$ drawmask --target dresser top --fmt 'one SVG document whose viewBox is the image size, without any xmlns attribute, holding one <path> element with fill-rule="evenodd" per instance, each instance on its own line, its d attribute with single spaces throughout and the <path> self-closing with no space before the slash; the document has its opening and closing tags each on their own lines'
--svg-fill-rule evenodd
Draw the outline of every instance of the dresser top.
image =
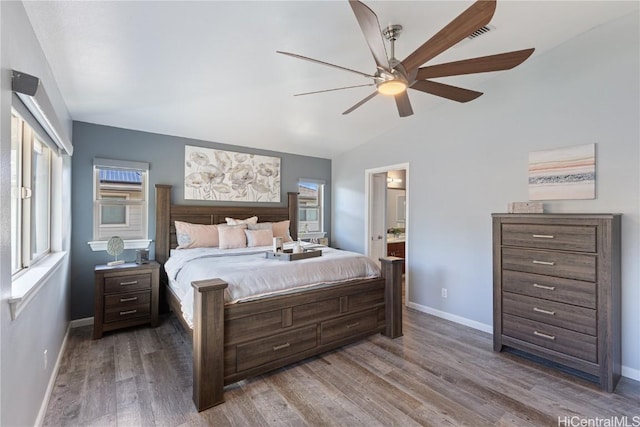
<svg viewBox="0 0 640 427">
<path fill-rule="evenodd" d="M 575 218 L 598 219 L 604 219 L 618 217 L 622 216 L 622 214 L 616 213 L 541 213 L 491 213 L 492 217 L 505 218 Z"/>
</svg>

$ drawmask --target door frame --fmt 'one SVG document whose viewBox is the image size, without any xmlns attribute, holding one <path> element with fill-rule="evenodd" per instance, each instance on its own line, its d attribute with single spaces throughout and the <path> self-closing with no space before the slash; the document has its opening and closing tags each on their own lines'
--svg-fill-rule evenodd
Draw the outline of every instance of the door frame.
<svg viewBox="0 0 640 427">
<path fill-rule="evenodd" d="M 410 186 L 409 182 L 410 170 L 410 162 L 396 164 L 368 169 L 365 170 L 365 199 L 364 203 L 365 207 L 364 224 L 364 234 L 365 238 L 364 247 L 365 255 L 369 257 L 369 243 L 372 237 L 369 226 L 371 213 L 370 210 L 370 200 L 372 196 L 371 180 L 373 175 L 396 170 L 405 170 L 406 177 L 405 188 L 405 201 L 406 205 L 405 214 L 405 234 L 407 237 L 405 241 L 405 305 L 409 297 L 409 280 L 410 276 L 409 261 L 409 239 L 410 215 L 409 211 L 410 201 Z"/>
</svg>

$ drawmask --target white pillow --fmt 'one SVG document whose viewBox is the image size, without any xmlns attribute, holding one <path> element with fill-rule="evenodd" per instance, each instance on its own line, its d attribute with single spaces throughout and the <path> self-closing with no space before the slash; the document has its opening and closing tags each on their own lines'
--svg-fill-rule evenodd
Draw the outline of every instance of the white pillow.
<svg viewBox="0 0 640 427">
<path fill-rule="evenodd" d="M 254 216 L 249 218 L 242 220 L 226 217 L 225 219 L 228 225 L 252 224 L 256 224 L 258 221 L 258 216 Z"/>
</svg>

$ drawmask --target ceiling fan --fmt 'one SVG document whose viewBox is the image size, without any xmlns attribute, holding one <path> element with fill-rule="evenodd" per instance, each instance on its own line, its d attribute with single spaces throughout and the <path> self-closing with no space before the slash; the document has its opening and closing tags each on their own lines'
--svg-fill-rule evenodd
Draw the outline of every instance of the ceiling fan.
<svg viewBox="0 0 640 427">
<path fill-rule="evenodd" d="M 496 9 L 496 0 L 478 0 L 441 30 L 428 40 L 402 61 L 395 59 L 395 41 L 403 27 L 399 25 L 392 25 L 381 31 L 377 16 L 369 7 L 357 0 L 348 0 L 376 63 L 376 70 L 373 75 L 289 52 L 277 51 L 278 53 L 332 67 L 373 79 L 372 83 L 297 94 L 293 96 L 314 94 L 366 86 L 375 86 L 377 90 L 341 114 L 349 114 L 379 94 L 394 96 L 400 117 L 412 116 L 413 110 L 407 92 L 408 88 L 460 102 L 467 102 L 479 97 L 483 93 L 433 81 L 427 79 L 434 78 L 495 71 L 511 69 L 525 61 L 533 52 L 534 48 L 422 67 L 427 62 L 489 23 Z M 388 58 L 383 36 L 390 42 L 391 54 Z"/>
</svg>

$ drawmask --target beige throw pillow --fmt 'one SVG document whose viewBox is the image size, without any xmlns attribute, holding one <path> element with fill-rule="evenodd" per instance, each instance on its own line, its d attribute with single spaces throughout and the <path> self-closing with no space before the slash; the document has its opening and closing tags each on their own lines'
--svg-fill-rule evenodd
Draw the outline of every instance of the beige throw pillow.
<svg viewBox="0 0 640 427">
<path fill-rule="evenodd" d="M 228 249 L 243 248 L 247 246 L 247 238 L 244 231 L 247 227 L 246 223 L 239 225 L 218 225 L 219 243 L 220 249 Z"/>
<path fill-rule="evenodd" d="M 175 221 L 176 235 L 178 244 L 177 249 L 181 249 L 205 247 L 217 247 L 219 243 L 218 225 L 212 225 L 196 224 L 179 221 Z"/>
</svg>

